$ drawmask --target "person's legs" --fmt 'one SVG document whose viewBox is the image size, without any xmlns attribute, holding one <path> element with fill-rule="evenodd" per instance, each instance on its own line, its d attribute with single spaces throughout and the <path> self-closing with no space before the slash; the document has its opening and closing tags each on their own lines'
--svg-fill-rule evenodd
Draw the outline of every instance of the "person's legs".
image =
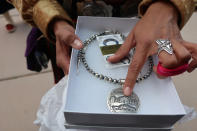
<svg viewBox="0 0 197 131">
<path fill-rule="evenodd" d="M 10 33 L 15 31 L 16 29 L 15 25 L 14 24 L 13 20 L 10 15 L 8 11 L 3 14 L 3 15 L 5 18 L 8 24 L 5 25 L 7 26 L 5 26 L 7 31 Z"/>
<path fill-rule="evenodd" d="M 3 14 L 3 15 L 8 23 L 9 24 L 14 24 L 13 20 L 10 15 L 8 11 Z"/>
</svg>

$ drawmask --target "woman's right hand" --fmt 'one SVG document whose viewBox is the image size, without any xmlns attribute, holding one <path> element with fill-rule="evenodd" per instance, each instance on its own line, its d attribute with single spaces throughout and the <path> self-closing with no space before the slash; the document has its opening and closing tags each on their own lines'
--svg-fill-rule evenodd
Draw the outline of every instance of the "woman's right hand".
<svg viewBox="0 0 197 131">
<path fill-rule="evenodd" d="M 65 75 L 68 74 L 70 62 L 70 53 L 71 47 L 75 48 L 76 49 L 81 49 L 83 46 L 82 42 L 75 34 L 75 29 L 70 25 L 64 21 L 56 21 L 54 25 L 54 33 L 56 37 L 56 60 L 57 66 L 61 68 L 63 70 Z"/>
</svg>

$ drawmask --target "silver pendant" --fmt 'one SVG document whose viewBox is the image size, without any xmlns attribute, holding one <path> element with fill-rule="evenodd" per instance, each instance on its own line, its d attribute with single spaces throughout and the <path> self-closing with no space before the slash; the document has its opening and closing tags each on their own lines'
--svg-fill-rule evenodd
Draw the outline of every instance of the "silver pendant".
<svg viewBox="0 0 197 131">
<path fill-rule="evenodd" d="M 108 107 L 111 112 L 126 113 L 135 113 L 137 112 L 140 105 L 140 102 L 138 96 L 133 92 L 131 96 L 124 96 L 123 91 L 123 89 L 121 88 L 117 88 L 111 91 L 110 96 L 109 96 L 107 101 Z"/>
</svg>

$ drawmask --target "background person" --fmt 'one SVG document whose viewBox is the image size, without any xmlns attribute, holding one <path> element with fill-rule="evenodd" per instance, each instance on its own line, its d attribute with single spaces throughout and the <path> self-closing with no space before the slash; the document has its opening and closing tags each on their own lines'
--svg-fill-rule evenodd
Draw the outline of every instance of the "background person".
<svg viewBox="0 0 197 131">
<path fill-rule="evenodd" d="M 4 16 L 4 17 L 7 22 L 6 26 L 5 24 L 5 29 L 10 33 L 14 32 L 16 29 L 16 28 L 12 19 L 9 13 L 9 10 L 14 8 L 12 5 L 5 0 L 1 0 L 0 3 L 0 14 Z"/>
</svg>

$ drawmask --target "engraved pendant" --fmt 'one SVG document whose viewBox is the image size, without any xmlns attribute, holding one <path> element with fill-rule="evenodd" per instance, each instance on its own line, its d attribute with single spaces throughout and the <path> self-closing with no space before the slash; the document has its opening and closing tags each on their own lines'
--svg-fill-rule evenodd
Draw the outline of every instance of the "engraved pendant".
<svg viewBox="0 0 197 131">
<path fill-rule="evenodd" d="M 140 102 L 138 97 L 134 92 L 129 96 L 124 96 L 123 91 L 123 89 L 121 88 L 115 88 L 117 89 L 113 89 L 109 96 L 107 101 L 108 107 L 111 112 L 124 113 L 135 113 L 137 112 L 140 105 Z"/>
</svg>

